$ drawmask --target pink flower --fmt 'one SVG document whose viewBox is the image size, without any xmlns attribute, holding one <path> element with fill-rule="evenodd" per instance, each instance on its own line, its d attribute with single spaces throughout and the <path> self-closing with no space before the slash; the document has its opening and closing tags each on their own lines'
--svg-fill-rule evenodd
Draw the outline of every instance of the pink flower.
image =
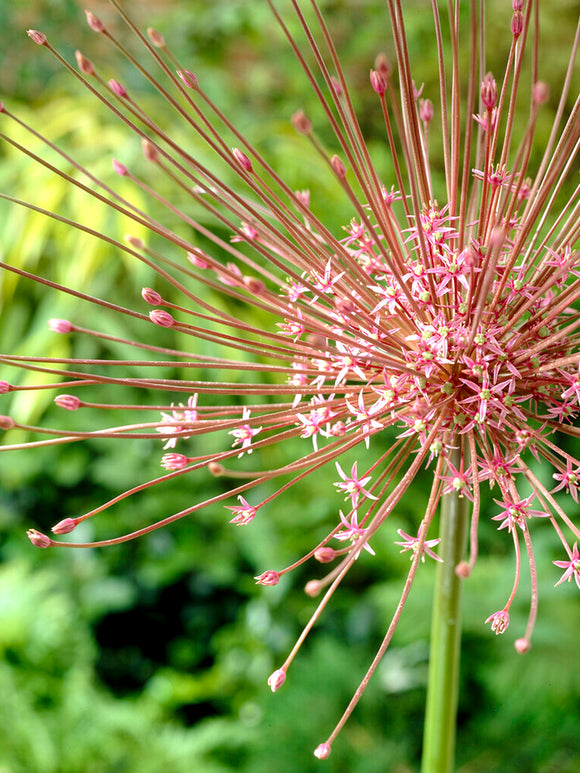
<svg viewBox="0 0 580 773">
<path fill-rule="evenodd" d="M 510 620 L 508 610 L 504 609 L 494 613 L 486 619 L 485 623 L 491 623 L 491 630 L 497 634 L 502 634 L 507 630 Z"/>
<path fill-rule="evenodd" d="M 237 455 L 241 457 L 246 451 L 248 454 L 252 453 L 251 445 L 254 436 L 261 432 L 262 427 L 251 427 L 247 420 L 250 420 L 250 409 L 244 408 L 242 415 L 242 420 L 246 422 L 230 432 L 229 434 L 233 435 L 235 439 L 233 445 L 236 446 L 241 444 L 242 448 L 241 452 Z"/>
<path fill-rule="evenodd" d="M 420 543 L 420 537 L 412 537 L 402 530 L 398 528 L 397 532 L 404 540 L 393 543 L 402 547 L 401 553 L 408 551 L 411 551 L 413 555 L 416 554 L 419 549 Z M 427 555 L 439 562 L 443 560 L 431 549 L 438 544 L 442 540 L 439 538 L 429 540 L 425 540 L 421 548 L 421 561 L 425 562 L 425 555 Z"/>
<path fill-rule="evenodd" d="M 556 584 L 556 586 L 566 581 L 570 582 L 573 577 L 578 587 L 580 590 L 580 554 L 578 548 L 578 544 L 575 542 L 568 561 L 552 561 L 556 566 L 565 570 L 561 578 Z"/>
<path fill-rule="evenodd" d="M 342 481 L 334 484 L 338 489 L 345 492 L 345 499 L 350 497 L 352 502 L 353 508 L 356 508 L 361 493 L 365 498 L 378 499 L 373 495 L 363 487 L 371 480 L 371 476 L 367 476 L 362 479 L 358 477 L 357 468 L 357 462 L 353 463 L 350 477 L 347 476 L 338 462 L 335 465 Z"/>
<path fill-rule="evenodd" d="M 228 506 L 225 508 L 231 510 L 234 514 L 234 518 L 229 522 L 238 525 L 247 525 L 254 519 L 258 508 L 250 505 L 243 496 L 239 495 L 238 498 L 241 504 L 237 506 Z"/>
</svg>

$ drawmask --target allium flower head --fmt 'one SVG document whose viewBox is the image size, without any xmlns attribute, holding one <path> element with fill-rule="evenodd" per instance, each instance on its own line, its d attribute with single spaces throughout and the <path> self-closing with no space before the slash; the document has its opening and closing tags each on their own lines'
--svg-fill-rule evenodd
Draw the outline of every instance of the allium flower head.
<svg viewBox="0 0 580 773">
<path fill-rule="evenodd" d="M 129 184 L 183 221 L 188 230 L 172 230 L 46 140 L 61 166 L 21 149 L 81 190 L 108 204 L 165 244 L 162 251 L 133 236 L 122 244 L 77 222 L 70 226 L 104 239 L 149 269 L 155 288 L 137 288 L 125 308 L 50 281 L 48 286 L 142 323 L 143 339 L 129 343 L 136 353 L 134 361 L 93 361 L 6 354 L 3 364 L 53 377 L 66 391 L 55 402 L 67 411 L 86 404 L 74 396 L 99 383 L 105 391 L 127 383 L 156 394 L 156 413 L 135 404 L 133 424 L 117 425 L 111 401 L 95 406 L 111 414 L 110 427 L 97 432 L 82 426 L 71 434 L 47 428 L 32 444 L 69 443 L 92 437 L 160 439 L 159 461 L 169 474 L 151 478 L 140 490 L 184 475 L 201 477 L 217 470 L 234 481 L 229 490 L 211 499 L 211 507 L 231 501 L 232 523 L 257 528 L 274 502 L 299 491 L 300 481 L 326 465 L 337 472 L 336 486 L 351 510 L 336 510 L 327 535 L 290 567 L 264 570 L 256 582 L 271 586 L 293 568 L 313 558 L 332 565 L 328 575 L 309 584 L 310 595 L 325 591 L 306 630 L 311 628 L 355 560 L 372 560 L 371 540 L 380 528 L 412 556 L 401 600 L 380 653 L 388 646 L 412 582 L 426 555 L 438 561 L 432 526 L 441 497 L 458 495 L 472 503 L 469 557 L 457 572 L 465 577 L 476 567 L 478 519 L 500 520 L 498 539 L 508 539 L 516 555 L 515 581 L 504 609 L 487 617 L 496 633 L 506 630 L 524 555 L 532 576 L 530 621 L 516 648 L 527 651 L 536 614 L 538 582 L 531 535 L 549 523 L 569 560 L 553 562 L 579 585 L 577 541 L 580 533 L 553 493 L 565 489 L 576 502 L 579 462 L 561 447 L 553 434 L 579 435 L 574 423 L 580 409 L 580 317 L 575 305 L 580 297 L 580 188 L 565 195 L 580 142 L 580 102 L 569 111 L 572 56 L 547 144 L 535 145 L 536 120 L 547 98 L 547 86 L 540 81 L 531 3 L 502 19 L 510 48 L 504 71 L 490 74 L 485 67 L 485 30 L 475 11 L 473 20 L 452 18 L 450 41 L 441 34 L 442 8 L 433 7 L 441 93 L 428 95 L 414 85 L 400 1 L 388 0 L 397 72 L 379 56 L 367 85 L 384 120 L 386 151 L 392 160 L 392 173 L 382 179 L 361 131 L 352 93 L 322 15 L 312 0 L 315 22 L 310 26 L 298 2 L 291 2 L 302 39 L 290 31 L 272 1 L 267 0 L 312 87 L 317 106 L 312 118 L 299 108 L 290 119 L 304 143 L 311 143 L 351 207 L 352 217 L 338 233 L 309 208 L 315 196 L 290 188 L 263 153 L 205 93 L 202 81 L 175 59 L 160 32 L 144 35 L 112 0 L 143 48 L 143 63 L 135 66 L 164 99 L 163 107 L 208 145 L 204 159 L 172 139 L 127 87 L 79 53 L 75 67 L 38 31 L 30 38 L 54 57 L 122 121 L 157 176 L 175 185 L 175 199 L 154 191 L 127 158 L 112 161 L 125 193 Z M 421 474 L 430 484 L 428 506 L 412 537 L 389 524 L 412 480 Z M 78 546 L 114 545 L 148 533 L 208 505 L 202 501 L 127 534 Z M 91 328 L 58 319 L 46 320 L 55 334 L 116 340 L 99 330 L 99 316 Z M 187 450 L 187 439 L 207 433 L 222 438 L 222 449 L 191 457 L 165 449 Z M 192 214 L 202 208 L 231 232 L 228 240 L 211 231 Z M 551 492 L 530 467 L 530 458 L 546 464 L 558 485 Z M 299 440 L 301 452 L 273 470 L 268 460 L 275 445 L 291 453 Z M 123 46 L 93 13 L 86 13 L 90 28 L 123 51 Z M 499 511 L 481 512 L 481 484 L 493 487 Z M 282 686 L 298 646 L 268 681 L 273 691 Z M 253 451 L 264 466 L 238 476 L 239 458 Z M 7 142 L 20 147 L 9 135 L 9 125 L 27 126 L 5 107 L 0 117 Z M 30 540 L 39 547 L 74 546 L 30 530 Z M 179 336 L 179 349 L 155 343 L 159 328 Z M 436 143 L 442 147 L 444 182 L 439 185 L 432 160 Z M 327 148 L 316 136 L 316 122 L 328 122 L 334 136 Z M 462 85 L 458 49 L 468 42 L 472 52 Z M 518 137 L 515 113 L 527 101 L 527 122 Z M 166 377 L 168 365 L 186 366 L 191 378 Z M 70 518 L 56 533 L 67 533 L 94 512 Z M 2 263 L 4 269 L 43 283 L 24 269 Z M 336 731 L 314 753 L 327 758 Z M 532 59 L 532 83 L 522 77 L 527 57 Z M 21 388 L 16 377 L 0 392 L 13 394 Z M 244 496 L 251 491 L 260 505 L 250 505 Z M 354 466 L 343 458 L 356 450 Z M 133 375 L 146 364 L 146 375 Z"/>
</svg>

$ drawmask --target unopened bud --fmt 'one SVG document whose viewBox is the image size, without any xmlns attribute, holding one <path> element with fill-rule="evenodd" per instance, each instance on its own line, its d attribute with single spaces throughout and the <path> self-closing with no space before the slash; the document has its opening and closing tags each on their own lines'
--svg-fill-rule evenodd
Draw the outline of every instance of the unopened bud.
<svg viewBox="0 0 580 773">
<path fill-rule="evenodd" d="M 73 328 L 72 324 L 68 321 L 63 319 L 58 319 L 54 318 L 49 320 L 48 325 L 50 330 L 57 333 L 69 333 Z"/>
<path fill-rule="evenodd" d="M 10 417 L 6 415 L 0 415 L 0 430 L 7 430 L 12 429 L 15 425 L 15 421 Z"/>
<path fill-rule="evenodd" d="M 116 159 L 112 159 L 112 167 L 116 174 L 123 176 L 128 176 L 128 168 L 124 164 L 120 162 Z"/>
<path fill-rule="evenodd" d="M 286 677 L 286 672 L 282 669 L 278 669 L 271 674 L 267 681 L 273 693 L 281 687 L 285 681 Z"/>
<path fill-rule="evenodd" d="M 51 546 L 52 540 L 46 535 L 34 529 L 29 529 L 26 534 L 34 546 L 41 548 L 47 548 Z"/>
<path fill-rule="evenodd" d="M 525 4 L 525 0 L 512 0 L 512 7 L 513 11 L 522 11 Z"/>
<path fill-rule="evenodd" d="M 109 86 L 111 90 L 117 97 L 121 98 L 125 98 L 128 96 L 125 87 L 121 83 L 114 79 L 109 79 Z"/>
<path fill-rule="evenodd" d="M 66 410 L 73 411 L 77 410 L 80 406 L 81 402 L 77 396 L 68 394 L 63 394 L 55 397 L 54 401 L 57 406 Z"/>
<path fill-rule="evenodd" d="M 157 162 L 159 158 L 159 153 L 156 147 L 149 139 L 143 138 L 141 143 L 144 157 L 147 161 Z"/>
<path fill-rule="evenodd" d="M 232 148 L 232 152 L 236 160 L 241 167 L 247 172 L 252 172 L 252 164 L 249 158 L 244 152 L 237 148 Z"/>
<path fill-rule="evenodd" d="M 279 573 L 273 570 L 268 570 L 260 575 L 255 577 L 256 583 L 261 585 L 268 586 L 273 586 L 278 584 L 280 577 Z"/>
<path fill-rule="evenodd" d="M 75 519 L 71 518 L 67 518 L 62 520 L 52 527 L 52 532 L 58 535 L 66 534 L 71 532 L 76 527 L 77 523 Z"/>
<path fill-rule="evenodd" d="M 343 88 L 341 82 L 335 76 L 331 76 L 331 84 L 333 89 L 336 96 L 341 97 L 343 94 Z"/>
<path fill-rule="evenodd" d="M 433 118 L 434 113 L 433 104 L 430 99 L 424 99 L 420 100 L 419 107 L 419 112 L 421 120 L 425 123 L 429 123 Z"/>
<path fill-rule="evenodd" d="M 168 311 L 155 309 L 148 314 L 152 322 L 157 325 L 163 327 L 172 327 L 175 321 L 173 317 Z"/>
<path fill-rule="evenodd" d="M 198 85 L 198 80 L 196 76 L 192 72 L 188 70 L 178 70 L 177 73 L 178 76 L 187 88 L 195 89 Z"/>
<path fill-rule="evenodd" d="M 344 179 L 346 176 L 346 168 L 339 156 L 335 154 L 331 159 L 331 166 L 335 173 L 340 179 Z"/>
<path fill-rule="evenodd" d="M 532 100 L 534 105 L 541 105 L 545 103 L 549 98 L 549 86 L 543 81 L 538 81 L 533 84 L 532 91 Z"/>
<path fill-rule="evenodd" d="M 182 469 L 187 466 L 189 459 L 185 455 L 177 453 L 169 453 L 163 455 L 161 462 L 161 466 L 168 470 L 174 471 Z"/>
<path fill-rule="evenodd" d="M 522 34 L 524 23 L 524 19 L 523 14 L 519 11 L 514 11 L 511 22 L 511 30 L 513 37 L 518 38 Z"/>
<path fill-rule="evenodd" d="M 461 561 L 455 568 L 455 573 L 457 577 L 464 579 L 468 578 L 470 575 L 470 571 L 469 566 L 466 561 Z"/>
<path fill-rule="evenodd" d="M 492 110 L 497 102 L 497 87 L 496 82 L 492 74 L 488 72 L 483 79 L 481 87 L 481 96 L 483 105 L 485 106 L 487 110 Z"/>
<path fill-rule="evenodd" d="M 126 235 L 125 240 L 129 245 L 135 249 L 139 250 L 143 250 L 145 247 L 145 243 L 141 238 L 130 235 Z"/>
<path fill-rule="evenodd" d="M 387 83 L 392 72 L 392 66 L 389 61 L 387 56 L 383 53 L 379 53 L 375 60 L 375 68 L 385 79 Z"/>
<path fill-rule="evenodd" d="M 195 266 L 201 269 L 206 269 L 210 266 L 209 262 L 204 259 L 197 254 L 192 252 L 188 252 L 187 255 L 188 260 Z"/>
<path fill-rule="evenodd" d="M 306 135 L 310 134 L 312 130 L 312 124 L 310 120 L 301 109 L 292 115 L 291 121 L 295 129 L 300 133 Z"/>
<path fill-rule="evenodd" d="M 312 580 L 307 582 L 305 586 L 304 591 L 309 597 L 313 598 L 319 595 L 322 589 L 322 586 L 320 582 L 316 580 Z"/>
<path fill-rule="evenodd" d="M 208 470 L 213 476 L 218 477 L 222 476 L 226 470 L 222 464 L 215 462 L 210 462 L 208 465 Z"/>
<path fill-rule="evenodd" d="M 314 554 L 314 558 L 321 563 L 328 563 L 332 561 L 336 556 L 336 551 L 332 548 L 324 546 L 317 549 Z"/>
<path fill-rule="evenodd" d="M 99 18 L 95 16 L 91 11 L 85 10 L 87 22 L 92 30 L 96 32 L 102 33 L 106 31 L 105 25 L 101 22 Z"/>
<path fill-rule="evenodd" d="M 159 32 L 153 28 L 149 27 L 147 30 L 147 34 L 151 43 L 156 47 L 161 48 L 165 48 L 165 40 L 163 35 Z"/>
<path fill-rule="evenodd" d="M 514 646 L 516 650 L 519 654 L 524 654 L 528 652 L 531 648 L 531 644 L 529 640 L 525 638 L 519 638 L 514 642 Z"/>
<path fill-rule="evenodd" d="M 75 55 L 78 66 L 82 73 L 86 75 L 94 75 L 95 71 L 94 67 L 91 61 L 86 57 L 78 50 L 76 50 Z"/>
<path fill-rule="evenodd" d="M 387 86 L 387 82 L 385 77 L 380 71 L 376 70 L 370 70 L 370 79 L 371 85 L 374 91 L 381 96 L 385 93 Z"/>
<path fill-rule="evenodd" d="M 330 744 L 326 743 L 321 743 L 314 751 L 314 756 L 318 759 L 327 759 L 331 752 L 331 748 Z"/>
<path fill-rule="evenodd" d="M 295 195 L 298 201 L 306 208 L 310 208 L 310 191 L 306 189 L 300 190 L 295 191 Z"/>
<path fill-rule="evenodd" d="M 5 394 L 11 391 L 11 386 L 8 381 L 0 380 L 0 394 Z"/>
<path fill-rule="evenodd" d="M 265 287 L 264 282 L 255 277 L 247 276 L 243 276 L 243 282 L 244 286 L 254 295 L 257 296 L 263 294 Z"/>
<path fill-rule="evenodd" d="M 148 303 L 152 305 L 163 305 L 163 300 L 160 294 L 156 291 L 150 288 L 146 287 L 142 289 L 141 294 L 144 300 Z"/>
<path fill-rule="evenodd" d="M 36 30 L 31 29 L 27 31 L 28 36 L 30 37 L 32 41 L 39 45 L 44 45 L 48 42 L 45 34 Z"/>
</svg>

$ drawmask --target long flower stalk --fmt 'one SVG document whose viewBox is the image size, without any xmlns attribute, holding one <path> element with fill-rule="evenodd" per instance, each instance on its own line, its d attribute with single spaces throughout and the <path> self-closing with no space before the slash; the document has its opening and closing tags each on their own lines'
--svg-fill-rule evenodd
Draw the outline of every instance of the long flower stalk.
<svg viewBox="0 0 580 773">
<path fill-rule="evenodd" d="M 575 438 L 580 407 L 580 188 L 572 178 L 580 144 L 580 99 L 571 95 L 580 24 L 560 86 L 548 143 L 537 142 L 538 116 L 550 106 L 550 89 L 540 78 L 538 0 L 515 0 L 503 19 L 508 51 L 503 72 L 488 73 L 485 4 L 431 3 L 440 90 L 434 104 L 415 81 L 402 0 L 387 0 L 396 65 L 380 53 L 371 69 L 369 91 L 384 122 L 384 151 L 392 161 L 392 173 L 383 179 L 367 144 L 339 53 L 317 2 L 290 1 L 293 25 L 272 0 L 266 0 L 313 93 L 315 119 L 298 109 L 291 118 L 295 129 L 314 150 L 353 214 L 338 234 L 306 190 L 293 191 L 267 156 L 211 98 L 191 69 L 176 58 L 159 30 L 141 31 L 117 0 L 110 0 L 143 54 L 135 54 L 90 11 L 86 14 L 90 28 L 135 67 L 135 77 L 156 90 L 162 105 L 197 143 L 177 140 L 129 88 L 79 51 L 71 64 L 41 31 L 29 30 L 31 39 L 65 68 L 142 145 L 142 164 L 112 158 L 119 185 L 106 182 L 1 103 L 1 139 L 93 201 L 109 206 L 137 231 L 121 242 L 87 223 L 1 193 L 2 198 L 106 243 L 143 267 L 150 283 L 122 301 L 99 297 L 83 286 L 71 287 L 19 265 L 0 262 L 1 270 L 81 302 L 78 318 L 46 320 L 54 334 L 73 338 L 80 356 L 2 353 L 0 396 L 50 389 L 59 408 L 79 416 L 78 430 L 28 425 L 6 411 L 0 422 L 8 437 L 4 452 L 92 440 L 160 442 L 163 470 L 83 514 L 65 514 L 48 535 L 30 528 L 31 543 L 42 548 L 83 548 L 118 545 L 209 508 L 225 505 L 232 524 L 251 528 L 324 466 L 335 472 L 335 489 L 344 499 L 323 537 L 289 566 L 266 569 L 255 580 L 265 587 L 310 561 L 332 566 L 307 584 L 306 593 L 321 600 L 285 661 L 268 679 L 273 691 L 280 689 L 302 644 L 356 561 L 371 560 L 412 482 L 420 475 L 430 480 L 430 497 L 421 521 L 392 539 L 411 559 L 398 602 L 377 655 L 338 724 L 314 753 L 324 759 L 391 642 L 424 558 L 443 561 L 437 585 L 425 764 L 451 769 L 459 634 L 457 585 L 477 568 L 479 522 L 490 518 L 515 549 L 514 581 L 502 610 L 481 612 L 496 633 L 505 633 L 524 563 L 532 578 L 528 624 L 514 643 L 519 654 L 529 650 L 539 602 L 534 532 L 549 525 L 562 553 L 560 582 L 574 580 L 580 589 L 579 530 L 554 494 L 563 490 L 578 502 L 580 462 L 553 437 L 555 432 Z M 120 535 L 73 541 L 76 527 L 126 499 L 183 478 L 203 480 L 217 475 L 232 484 L 213 496 Z M 142 336 L 112 334 L 102 323 L 106 315 L 129 322 Z M 548 466 L 555 482 L 551 489 L 531 470 L 531 460 Z M 480 489 L 487 483 L 497 506 L 483 510 Z M 441 555 L 434 551 L 438 506 L 441 513 Z M 331 139 L 321 140 L 314 127 L 318 121 L 329 127 Z M 35 152 L 22 133 L 44 143 L 48 152 Z M 97 429 L 81 418 L 97 414 L 104 418 Z M 464 528 L 470 533 L 467 557 L 461 558 Z"/>
<path fill-rule="evenodd" d="M 455 750 L 461 640 L 461 591 L 462 579 L 455 570 L 464 559 L 465 544 L 469 517 L 469 500 L 453 491 L 442 498 L 440 514 L 440 542 L 439 554 L 442 560 L 437 567 L 432 617 L 424 741 L 422 756 L 422 773 L 454 773 Z"/>
</svg>

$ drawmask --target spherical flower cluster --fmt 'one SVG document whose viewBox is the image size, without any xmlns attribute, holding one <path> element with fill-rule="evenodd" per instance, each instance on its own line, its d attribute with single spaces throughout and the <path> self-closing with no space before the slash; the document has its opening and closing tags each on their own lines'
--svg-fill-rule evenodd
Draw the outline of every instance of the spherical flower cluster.
<svg viewBox="0 0 580 773">
<path fill-rule="evenodd" d="M 114 309 L 190 337 L 193 352 L 163 349 L 147 341 L 133 344 L 149 353 L 164 352 L 159 368 L 176 361 L 194 369 L 239 372 L 237 382 L 149 378 L 141 387 L 188 397 L 187 407 L 166 402 L 158 419 L 98 431 L 105 437 L 162 437 L 161 465 L 169 472 L 146 485 L 206 471 L 222 474 L 241 457 L 299 437 L 303 453 L 279 469 L 258 471 L 211 502 L 237 498 L 231 523 L 257 528 L 269 505 L 326 464 L 337 471 L 335 486 L 345 501 L 326 537 L 289 568 L 269 569 L 255 579 L 263 586 L 273 585 L 292 568 L 311 559 L 334 564 L 327 576 L 308 585 L 311 596 L 326 591 L 307 628 L 308 632 L 350 567 L 364 553 L 373 555 L 372 538 L 388 522 L 414 478 L 429 468 L 431 495 L 415 536 L 395 531 L 392 540 L 412 557 L 401 608 L 421 562 L 428 556 L 439 561 L 431 525 L 442 497 L 456 496 L 471 503 L 469 556 L 455 568 L 459 577 L 469 576 L 476 563 L 479 518 L 490 517 L 513 545 L 516 558 L 515 581 L 504 607 L 486 620 L 497 634 L 506 631 L 524 554 L 533 579 L 529 626 L 517 643 L 518 652 L 528 649 L 536 614 L 537 584 L 532 538 L 538 520 L 550 523 L 567 559 L 553 562 L 580 587 L 579 530 L 553 495 L 563 490 L 578 502 L 580 462 L 560 446 L 554 432 L 578 436 L 574 423 L 580 410 L 580 352 L 576 303 L 580 295 L 578 188 L 563 204 L 561 194 L 580 142 L 579 102 L 566 120 L 563 112 L 569 95 L 564 88 L 549 142 L 536 169 L 530 168 L 537 116 L 548 91 L 537 78 L 528 90 L 529 120 L 517 145 L 514 134 L 516 96 L 526 90 L 519 79 L 530 29 L 530 9 L 516 8 L 506 26 L 512 40 L 509 60 L 500 78 L 477 70 L 477 58 L 470 61 L 468 103 L 461 104 L 456 71 L 451 84 L 443 80 L 439 105 L 422 98 L 412 79 L 402 17 L 390 1 L 399 83 L 382 55 L 370 73 L 394 166 L 393 179 L 381 180 L 361 133 L 348 85 L 322 16 L 316 17 L 330 54 L 325 61 L 297 4 L 296 17 L 311 44 L 317 75 L 274 7 L 275 13 L 335 133 L 336 149 L 327 152 L 315 136 L 311 119 L 298 110 L 292 124 L 315 147 L 352 206 L 352 219 L 338 235 L 311 211 L 309 192 L 291 190 L 263 156 L 210 99 L 194 75 L 176 64 L 161 34 L 151 29 L 147 38 L 127 20 L 159 70 L 163 83 L 145 67 L 141 72 L 239 180 L 235 189 L 167 135 L 118 81 L 101 78 L 95 65 L 78 52 L 76 71 L 39 32 L 29 33 L 34 42 L 50 51 L 142 140 L 145 159 L 231 230 L 231 242 L 224 242 L 159 193 L 155 198 L 216 246 L 205 251 L 145 214 L 92 176 L 89 187 L 63 169 L 54 171 L 164 239 L 176 258 L 161 262 L 142 240 L 131 237 L 118 247 L 157 274 L 157 289 L 136 290 L 136 310 Z M 90 404 L 69 393 L 89 384 L 139 383 L 139 378 L 103 376 L 97 365 L 14 355 L 2 359 L 13 366 L 60 374 L 67 391 L 54 401 L 71 412 Z M 440 110 L 445 179 L 443 191 L 433 184 L 428 134 Z M 261 328 L 196 292 L 200 282 L 271 321 Z M 206 503 L 200 502 L 126 535 L 80 546 L 118 544 L 198 511 Z M 186 457 L 187 439 L 206 432 L 222 433 L 223 451 Z M 223 344 L 240 351 L 240 360 L 194 353 L 198 340 Z M 106 337 L 63 319 L 48 321 L 54 333 Z M 556 485 L 551 491 L 529 465 L 530 458 L 550 465 Z M 113 161 L 115 171 L 144 192 L 149 188 L 124 162 Z M 297 648 L 268 681 L 273 691 L 281 688 Z M 75 546 L 31 530 L 30 539 L 38 547 Z M 481 513 L 481 484 L 493 488 L 497 509 Z M 94 512 L 63 520 L 53 531 L 65 535 Z M 93 14 L 87 14 L 90 28 L 122 47 Z M 359 449 L 359 460 L 346 472 L 339 461 L 350 449 Z M 285 481 L 262 501 L 260 484 L 279 477 Z M 167 299 L 167 287 L 183 293 L 183 307 Z M 94 435 L 88 429 L 62 438 L 67 442 Z M 333 735 L 314 754 L 328 757 Z M 457 40 L 451 42 L 453 67 L 458 67 Z M 73 294 L 98 305 L 105 303 L 76 290 Z M 1 388 L 2 394 L 19 391 L 18 381 Z M 4 107 L 2 120 L 22 122 Z M 2 264 L 5 269 L 30 277 L 23 269 Z"/>
</svg>

